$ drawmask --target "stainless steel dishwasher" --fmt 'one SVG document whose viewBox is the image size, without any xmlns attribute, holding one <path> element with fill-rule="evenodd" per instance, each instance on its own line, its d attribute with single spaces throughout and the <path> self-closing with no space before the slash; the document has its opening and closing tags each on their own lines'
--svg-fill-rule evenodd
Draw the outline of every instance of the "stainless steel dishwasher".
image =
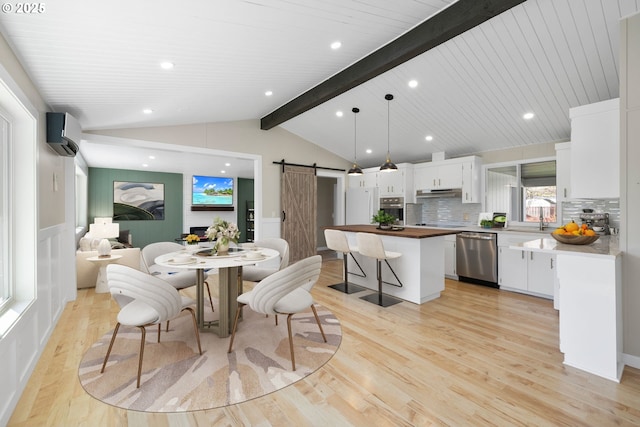
<svg viewBox="0 0 640 427">
<path fill-rule="evenodd" d="M 498 288 L 497 234 L 485 232 L 460 232 L 456 238 L 456 270 L 460 281 L 474 283 Z"/>
</svg>

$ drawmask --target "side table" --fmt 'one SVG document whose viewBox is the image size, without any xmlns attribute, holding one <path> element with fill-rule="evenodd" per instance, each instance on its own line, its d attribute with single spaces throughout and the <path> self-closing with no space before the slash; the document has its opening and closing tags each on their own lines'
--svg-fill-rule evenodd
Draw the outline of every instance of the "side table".
<svg viewBox="0 0 640 427">
<path fill-rule="evenodd" d="M 113 262 L 117 262 L 123 255 L 111 255 L 107 257 L 103 257 L 95 256 L 87 258 L 88 261 L 97 263 L 99 267 L 96 284 L 95 293 L 105 293 L 109 292 L 108 287 L 106 273 L 106 267 L 109 263 Z"/>
</svg>

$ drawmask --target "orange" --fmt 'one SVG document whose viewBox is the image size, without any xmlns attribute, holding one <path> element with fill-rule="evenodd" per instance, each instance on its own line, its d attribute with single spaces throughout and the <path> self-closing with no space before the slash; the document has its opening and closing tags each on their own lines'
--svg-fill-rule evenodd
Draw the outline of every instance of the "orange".
<svg viewBox="0 0 640 427">
<path fill-rule="evenodd" d="M 564 227 L 567 231 L 572 232 L 577 231 L 579 228 L 578 224 L 577 224 L 573 221 L 564 226 Z"/>
<path fill-rule="evenodd" d="M 590 229 L 586 229 L 588 230 L 585 230 L 584 235 L 589 236 L 594 236 L 596 234 L 594 230 Z"/>
</svg>

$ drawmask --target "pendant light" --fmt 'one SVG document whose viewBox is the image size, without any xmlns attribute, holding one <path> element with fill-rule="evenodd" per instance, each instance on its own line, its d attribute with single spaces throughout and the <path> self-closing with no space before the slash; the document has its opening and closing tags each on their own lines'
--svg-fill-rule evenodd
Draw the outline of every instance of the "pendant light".
<svg viewBox="0 0 640 427">
<path fill-rule="evenodd" d="M 348 170 L 348 175 L 353 176 L 358 176 L 363 174 L 362 170 L 357 164 L 357 147 L 356 120 L 357 114 L 360 110 L 356 106 L 351 110 L 354 114 L 354 160 L 352 168 Z"/>
<path fill-rule="evenodd" d="M 398 167 L 391 161 L 390 156 L 390 116 L 390 101 L 394 98 L 392 94 L 388 94 L 384 96 L 388 103 L 388 148 L 386 160 L 380 167 L 380 171 L 385 172 L 394 172 L 398 170 Z"/>
</svg>

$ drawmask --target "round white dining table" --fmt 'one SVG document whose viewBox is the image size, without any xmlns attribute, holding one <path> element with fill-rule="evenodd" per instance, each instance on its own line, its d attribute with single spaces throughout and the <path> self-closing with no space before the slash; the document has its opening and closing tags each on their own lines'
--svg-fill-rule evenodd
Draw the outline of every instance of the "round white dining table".
<svg viewBox="0 0 640 427">
<path fill-rule="evenodd" d="M 240 248 L 232 247 L 227 255 L 210 255 L 211 249 L 204 248 L 195 252 L 191 249 L 187 249 L 162 255 L 155 259 L 155 263 L 162 266 L 178 269 L 196 270 L 196 301 L 197 305 L 196 314 L 199 330 L 216 332 L 219 337 L 228 337 L 230 333 L 230 328 L 238 307 L 236 300 L 242 289 L 242 267 L 268 261 L 278 257 L 280 252 L 269 248 L 255 248 L 251 250 Z M 204 271 L 217 268 L 219 277 L 218 283 L 219 297 L 219 320 L 213 321 L 204 321 Z M 257 259 L 251 259 L 247 257 L 247 252 L 259 252 L 261 257 Z M 191 254 L 188 260 L 176 260 L 179 255 Z"/>
</svg>

